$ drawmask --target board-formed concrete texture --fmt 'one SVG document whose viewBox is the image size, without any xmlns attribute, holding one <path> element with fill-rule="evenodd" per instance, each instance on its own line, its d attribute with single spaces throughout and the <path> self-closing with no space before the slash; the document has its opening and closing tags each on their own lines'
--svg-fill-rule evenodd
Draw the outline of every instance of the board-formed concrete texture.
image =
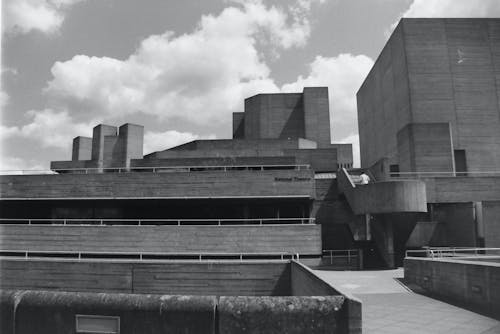
<svg viewBox="0 0 500 334">
<path fill-rule="evenodd" d="M 425 290 L 429 294 L 465 305 L 473 309 L 484 312 L 496 318 L 500 318 L 500 259 L 498 256 L 493 258 L 485 256 L 481 258 L 442 259 L 422 258 L 416 258 L 410 257 L 405 259 L 404 273 L 405 281 L 416 284 Z"/>
<path fill-rule="evenodd" d="M 268 274 L 276 269 L 283 270 L 283 276 L 277 284 L 282 286 L 282 295 L 263 291 L 257 294 L 241 294 L 244 284 L 237 288 L 234 284 L 234 280 L 224 276 L 231 275 L 231 270 L 220 270 L 211 274 L 212 281 L 217 276 L 233 288 L 221 285 L 216 289 L 205 289 L 203 285 L 197 287 L 184 281 L 184 289 L 190 289 L 198 295 L 190 295 L 180 288 L 183 283 L 182 279 L 177 280 L 180 286 L 147 291 L 109 291 L 105 293 L 48 291 L 42 287 L 34 291 L 20 285 L 7 289 L 0 290 L 0 328 L 4 334 L 72 333 L 77 325 L 78 317 L 89 317 L 97 321 L 105 319 L 108 324 L 114 320 L 121 333 L 260 333 L 361 333 L 361 304 L 356 298 L 339 292 L 300 263 L 293 261 L 276 264 L 264 263 L 259 265 L 267 267 Z M 309 296 L 291 287 L 294 281 L 302 282 L 306 277 L 311 290 L 316 292 L 316 296 Z M 259 278 L 254 277 L 256 265 L 251 263 L 234 263 L 231 268 L 252 271 L 247 277 L 252 277 L 253 281 L 258 282 Z M 203 267 L 210 270 L 210 265 L 197 263 L 185 263 L 193 272 L 191 278 Z M 158 269 L 176 264 L 163 263 L 163 266 L 157 264 Z M 177 270 L 177 274 L 186 277 L 185 270 Z M 212 266 L 228 266 L 223 263 L 213 263 Z M 175 295 L 165 295 L 166 292 L 178 293 Z"/>
<path fill-rule="evenodd" d="M 418 124 L 423 137 L 437 134 L 432 123 L 449 123 L 451 128 L 450 136 L 432 139 L 435 146 L 444 145 L 443 150 L 452 143 L 452 150 L 465 150 L 466 168 L 472 171 L 494 171 L 500 169 L 500 122 L 497 78 L 500 74 L 500 58 L 497 53 L 500 48 L 500 19 L 422 19 L 404 18 L 399 23 L 357 94 L 362 167 L 369 167 L 383 157 L 390 158 L 390 164 L 399 164 L 401 171 L 414 171 L 433 170 L 443 165 L 441 161 L 430 161 L 407 170 L 408 161 L 405 155 L 398 152 L 399 138 L 395 135 L 409 124 Z"/>
</svg>

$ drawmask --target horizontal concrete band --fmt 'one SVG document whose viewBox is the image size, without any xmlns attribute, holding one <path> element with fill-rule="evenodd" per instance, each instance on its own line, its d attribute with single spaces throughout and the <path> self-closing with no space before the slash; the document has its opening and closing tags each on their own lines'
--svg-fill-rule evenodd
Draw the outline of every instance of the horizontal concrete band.
<svg viewBox="0 0 500 334">
<path fill-rule="evenodd" d="M 272 297 L 221 297 L 219 301 L 215 296 L 190 296 L 84 293 L 39 291 L 4 290 L 0 292 L 0 329 L 2 333 L 45 333 L 74 332 L 77 317 L 102 318 L 117 319 L 120 333 L 161 333 L 165 332 L 186 333 L 244 333 L 249 331 L 272 333 L 344 333 L 347 319 L 342 309 L 345 299 L 341 296 L 308 296 L 300 297 L 294 296 Z"/>
<path fill-rule="evenodd" d="M 422 288 L 432 295 L 466 305 L 471 308 L 492 315 L 493 317 L 500 318 L 500 276 L 500 263 L 491 262 L 491 258 L 471 260 L 459 259 L 453 259 L 438 258 L 440 259 L 407 257 L 404 261 L 405 280 Z"/>
</svg>

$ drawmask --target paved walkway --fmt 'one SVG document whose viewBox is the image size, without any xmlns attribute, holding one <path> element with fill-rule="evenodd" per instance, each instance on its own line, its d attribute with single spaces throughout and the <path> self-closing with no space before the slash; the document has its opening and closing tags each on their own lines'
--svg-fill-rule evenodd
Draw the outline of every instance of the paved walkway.
<svg viewBox="0 0 500 334">
<path fill-rule="evenodd" d="M 500 334 L 500 321 L 460 308 L 453 305 L 412 292 L 395 278 L 403 278 L 403 269 L 372 271 L 329 271 L 315 270 L 315 273 L 342 291 L 349 292 L 363 301 L 363 334 L 385 333 L 392 334 L 414 334 L 420 333 L 431 334 L 438 333 L 489 334 Z"/>
</svg>

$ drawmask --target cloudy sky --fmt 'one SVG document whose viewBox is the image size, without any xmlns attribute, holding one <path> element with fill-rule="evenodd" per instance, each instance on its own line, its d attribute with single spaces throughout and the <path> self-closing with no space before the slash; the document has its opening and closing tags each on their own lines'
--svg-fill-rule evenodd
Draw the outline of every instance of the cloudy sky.
<svg viewBox="0 0 500 334">
<path fill-rule="evenodd" d="M 264 0 L 260 1 L 192 0 L 2 0 L 2 83 L 0 94 L 2 113 L 0 128 L 1 153 L 0 169 L 47 169 L 51 160 L 70 160 L 72 138 L 79 135 L 91 136 L 92 127 L 99 123 L 118 125 L 128 122 L 145 125 L 145 153 L 166 148 L 198 138 L 231 138 L 231 112 L 243 111 L 243 98 L 259 93 L 302 91 L 303 86 L 329 86 L 333 141 L 358 143 L 355 94 L 383 46 L 392 28 L 401 17 L 492 17 L 500 15 L 500 0 Z"/>
</svg>

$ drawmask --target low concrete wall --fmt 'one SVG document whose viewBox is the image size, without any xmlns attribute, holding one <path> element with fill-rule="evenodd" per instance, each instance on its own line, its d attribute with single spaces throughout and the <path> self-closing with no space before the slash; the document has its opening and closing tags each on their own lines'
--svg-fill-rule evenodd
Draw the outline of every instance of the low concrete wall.
<svg viewBox="0 0 500 334">
<path fill-rule="evenodd" d="M 497 318 L 500 318 L 500 263 L 447 259 L 415 258 L 406 258 L 404 261 L 405 281 L 418 285 L 430 294 L 469 306 L 479 311 L 487 313 Z"/>
<path fill-rule="evenodd" d="M 7 315 L 1 314 L 2 334 L 38 334 L 75 333 L 76 315 L 94 315 L 119 317 L 120 326 L 120 334 L 141 333 L 215 333 L 216 296 L 182 296 L 114 294 L 78 293 L 35 291 L 27 291 L 14 293 L 10 290 L 1 294 L 1 311 L 7 310 Z"/>
<path fill-rule="evenodd" d="M 296 261 L 291 261 L 291 294 L 295 296 L 325 296 L 340 295 L 344 298 L 344 302 L 339 310 L 341 318 L 344 320 L 338 329 L 340 333 L 362 333 L 362 305 L 360 300 L 351 295 L 332 286 L 317 276 L 306 266 Z"/>
<path fill-rule="evenodd" d="M 250 297 L 240 296 L 238 297 L 221 297 L 218 305 L 219 329 L 221 334 L 258 333 L 287 333 L 292 334 L 297 333 L 344 333 L 344 320 L 341 309 L 344 303 L 344 296 L 322 296 L 296 297 L 292 296 L 282 297 Z"/>
<path fill-rule="evenodd" d="M 361 333 L 361 303 L 345 293 L 341 293 L 318 277 L 303 264 L 291 260 L 291 263 L 284 263 L 287 267 L 284 276 L 280 278 L 288 289 L 284 296 L 267 296 L 263 293 L 250 296 L 221 296 L 219 302 L 215 296 L 170 295 L 117 293 L 113 290 L 105 293 L 49 291 L 20 289 L 20 290 L 0 290 L 0 329 L 2 334 L 31 334 L 74 333 L 76 315 L 112 316 L 120 318 L 120 333 L 263 333 Z M 173 273 L 167 277 L 179 286 L 191 284 L 187 280 L 199 274 L 195 272 L 187 274 L 181 268 L 177 268 L 177 275 Z M 247 273 L 243 279 L 257 281 L 263 279 Z M 241 273 L 234 273 L 225 281 L 229 285 L 234 285 L 233 279 Z M 213 292 L 209 284 L 201 287 L 200 291 Z M 223 270 L 231 273 L 235 268 L 224 267 Z M 252 264 L 240 264 L 241 268 Z M 249 282 L 248 290 L 254 289 Z M 17 275 L 20 281 L 22 275 Z M 160 275 L 153 273 L 155 277 Z M 179 290 L 175 293 L 183 293 Z"/>
<path fill-rule="evenodd" d="M 281 296 L 288 295 L 290 290 L 290 267 L 288 261 L 257 261 L 249 263 L 242 263 L 238 261 L 212 261 L 202 262 L 176 261 L 168 262 L 92 260 L 44 259 L 1 259 L 0 264 L 0 288 L 14 290 L 48 290 L 84 292 L 159 294 L 213 295 L 238 296 Z"/>
</svg>

